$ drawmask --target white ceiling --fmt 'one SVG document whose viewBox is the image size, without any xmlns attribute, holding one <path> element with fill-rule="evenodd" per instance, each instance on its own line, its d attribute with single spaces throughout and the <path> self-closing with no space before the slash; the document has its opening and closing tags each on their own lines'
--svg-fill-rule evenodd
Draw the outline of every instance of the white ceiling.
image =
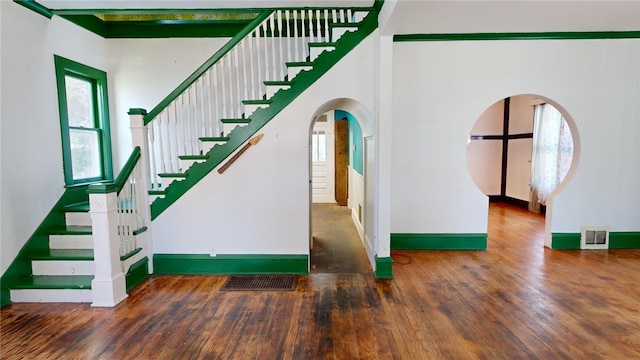
<svg viewBox="0 0 640 360">
<path fill-rule="evenodd" d="M 567 1 L 563 0 L 555 1 L 532 0 L 488 1 L 479 0 L 471 1 L 459 1 L 400 0 L 386 2 L 385 6 L 395 6 L 388 22 L 383 24 L 383 33 L 388 35 L 395 34 L 465 33 L 518 32 L 596 31 L 640 31 L 640 0 L 615 1 L 609 0 L 591 1 L 579 0 Z"/>
</svg>

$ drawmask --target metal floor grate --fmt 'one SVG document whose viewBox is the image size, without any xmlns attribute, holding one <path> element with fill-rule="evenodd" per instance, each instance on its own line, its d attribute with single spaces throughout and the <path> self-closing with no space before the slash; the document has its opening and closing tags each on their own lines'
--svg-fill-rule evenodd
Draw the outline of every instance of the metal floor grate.
<svg viewBox="0 0 640 360">
<path fill-rule="evenodd" d="M 235 275 L 230 277 L 220 289 L 222 291 L 241 291 L 264 290 L 271 290 L 290 291 L 295 289 L 296 281 L 296 275 L 253 275 L 239 276 Z"/>
</svg>

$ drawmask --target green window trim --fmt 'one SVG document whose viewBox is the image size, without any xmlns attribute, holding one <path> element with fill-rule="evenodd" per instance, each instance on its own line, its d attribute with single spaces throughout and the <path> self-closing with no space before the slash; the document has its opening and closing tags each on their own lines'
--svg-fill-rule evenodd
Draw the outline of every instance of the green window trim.
<svg viewBox="0 0 640 360">
<path fill-rule="evenodd" d="M 60 56 L 54 55 L 54 59 L 60 120 L 65 184 L 71 186 L 98 181 L 113 180 L 110 126 L 108 104 L 107 74 L 102 71 Z M 92 87 L 92 98 L 94 103 L 93 114 L 96 122 L 93 128 L 83 128 L 89 132 L 96 132 L 98 136 L 101 165 L 101 176 L 74 180 L 71 155 L 71 149 L 70 130 L 77 128 L 69 125 L 66 84 L 66 76 L 72 77 L 89 82 Z"/>
</svg>

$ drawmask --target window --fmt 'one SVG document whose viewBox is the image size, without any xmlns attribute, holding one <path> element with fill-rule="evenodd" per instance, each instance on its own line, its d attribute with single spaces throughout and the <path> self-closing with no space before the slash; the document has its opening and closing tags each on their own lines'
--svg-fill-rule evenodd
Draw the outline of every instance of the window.
<svg viewBox="0 0 640 360">
<path fill-rule="evenodd" d="M 106 73 L 101 71 L 55 55 L 54 59 L 58 92 L 58 102 L 60 115 L 64 173 L 67 186 L 104 180 L 111 180 L 113 176 L 111 161 L 111 152 Z"/>
<path fill-rule="evenodd" d="M 312 162 L 322 162 L 326 161 L 326 138 L 325 131 L 321 130 L 314 130 L 312 134 Z"/>
</svg>

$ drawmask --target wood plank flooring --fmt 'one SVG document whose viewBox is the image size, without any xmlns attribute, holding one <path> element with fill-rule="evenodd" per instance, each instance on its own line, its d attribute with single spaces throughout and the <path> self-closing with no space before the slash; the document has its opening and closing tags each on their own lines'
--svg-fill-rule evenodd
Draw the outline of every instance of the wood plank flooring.
<svg viewBox="0 0 640 360">
<path fill-rule="evenodd" d="M 132 291 L 128 299 L 113 309 L 93 308 L 86 304 L 13 304 L 1 310 L 0 359 L 415 359 L 640 359 L 640 250 L 557 251 L 543 248 L 541 235 L 543 218 L 506 205 L 490 204 L 489 244 L 487 251 L 392 251 L 394 279 L 376 281 L 370 273 L 314 273 L 299 278 L 296 290 L 288 292 L 237 292 L 217 291 L 227 278 L 223 276 L 154 276 Z"/>
</svg>

